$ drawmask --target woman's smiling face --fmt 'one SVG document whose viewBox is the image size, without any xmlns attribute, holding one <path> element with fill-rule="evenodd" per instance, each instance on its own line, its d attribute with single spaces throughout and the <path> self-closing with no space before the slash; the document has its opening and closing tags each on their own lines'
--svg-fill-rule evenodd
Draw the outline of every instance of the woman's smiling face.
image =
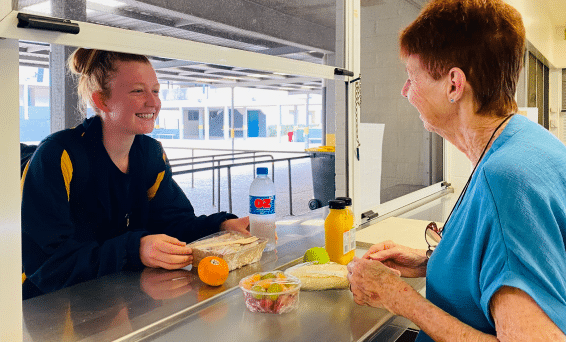
<svg viewBox="0 0 566 342">
<path fill-rule="evenodd" d="M 161 102 L 159 98 L 159 90 L 160 86 L 154 70 L 151 64 L 140 62 L 128 62 L 118 61 L 116 64 L 116 75 L 110 82 L 110 97 L 104 101 L 108 110 L 102 114 L 104 119 L 105 127 L 129 135 L 133 135 L 150 133 L 154 130 L 155 121 L 159 113 L 161 106 Z"/>
<path fill-rule="evenodd" d="M 420 58 L 416 55 L 410 55 L 406 61 L 406 69 L 408 77 L 402 90 L 402 95 L 407 98 L 412 105 L 420 112 L 420 118 L 423 122 L 425 128 L 429 131 L 437 131 L 437 128 L 442 126 L 446 119 L 445 114 L 449 104 L 446 89 L 445 77 L 435 80 L 422 65 Z"/>
</svg>

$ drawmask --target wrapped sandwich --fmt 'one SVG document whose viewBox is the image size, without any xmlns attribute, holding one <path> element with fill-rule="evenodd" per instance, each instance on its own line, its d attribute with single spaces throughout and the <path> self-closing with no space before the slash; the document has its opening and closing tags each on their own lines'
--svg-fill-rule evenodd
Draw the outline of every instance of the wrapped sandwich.
<svg viewBox="0 0 566 342">
<path fill-rule="evenodd" d="M 286 270 L 285 273 L 293 276 L 299 279 L 302 285 L 300 289 L 307 290 L 347 289 L 349 285 L 347 277 L 348 272 L 346 265 L 337 264 L 332 262 L 321 264 L 310 262 L 297 265 Z"/>
<path fill-rule="evenodd" d="M 263 251 L 267 243 L 266 239 L 253 236 L 247 236 L 234 232 L 219 232 L 198 240 L 186 246 L 193 249 L 193 267 L 198 267 L 199 262 L 204 258 L 208 256 L 216 256 L 224 259 L 227 263 L 230 271 L 258 261 L 260 260 Z"/>
</svg>

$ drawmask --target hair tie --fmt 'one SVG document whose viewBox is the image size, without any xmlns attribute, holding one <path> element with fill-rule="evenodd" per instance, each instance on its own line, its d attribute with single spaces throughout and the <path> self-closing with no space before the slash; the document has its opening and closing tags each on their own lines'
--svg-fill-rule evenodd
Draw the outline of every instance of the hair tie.
<svg viewBox="0 0 566 342">
<path fill-rule="evenodd" d="M 86 76 L 90 75 L 93 61 L 97 50 L 95 49 L 91 49 L 90 51 L 89 58 L 90 59 L 88 59 L 83 72 Z"/>
</svg>

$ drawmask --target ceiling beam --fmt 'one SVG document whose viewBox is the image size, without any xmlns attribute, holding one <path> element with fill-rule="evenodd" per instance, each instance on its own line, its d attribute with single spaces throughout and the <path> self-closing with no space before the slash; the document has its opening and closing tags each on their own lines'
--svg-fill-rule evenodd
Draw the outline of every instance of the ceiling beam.
<svg viewBox="0 0 566 342">
<path fill-rule="evenodd" d="M 251 36 L 271 40 L 285 45 L 289 45 L 308 50 L 313 50 L 325 53 L 333 53 L 335 49 L 335 27 L 328 28 L 304 19 L 285 14 L 262 5 L 246 0 L 208 0 L 204 2 L 200 0 L 121 0 L 133 6 L 140 5 L 156 12 L 171 11 L 185 15 L 185 19 L 194 19 L 198 22 L 204 23 L 216 28 L 231 30 L 239 34 L 247 34 Z"/>
</svg>

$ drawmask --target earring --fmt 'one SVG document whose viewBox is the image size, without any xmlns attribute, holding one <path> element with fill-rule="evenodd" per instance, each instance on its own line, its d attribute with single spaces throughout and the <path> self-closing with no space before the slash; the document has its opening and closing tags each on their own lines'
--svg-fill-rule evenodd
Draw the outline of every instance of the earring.
<svg viewBox="0 0 566 342">
<path fill-rule="evenodd" d="M 451 103 L 454 103 L 455 100 L 452 98 L 450 100 Z"/>
</svg>

